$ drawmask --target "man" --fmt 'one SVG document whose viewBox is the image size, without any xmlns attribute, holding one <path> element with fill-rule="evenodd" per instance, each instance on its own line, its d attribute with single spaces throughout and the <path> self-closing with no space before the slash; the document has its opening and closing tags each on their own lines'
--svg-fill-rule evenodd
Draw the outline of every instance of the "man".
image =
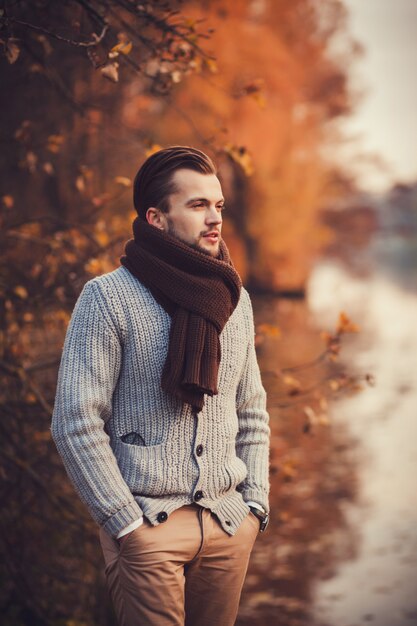
<svg viewBox="0 0 417 626">
<path fill-rule="evenodd" d="M 269 419 L 254 346 L 254 324 L 250 300 L 231 261 L 226 245 L 221 236 L 224 200 L 214 164 L 207 155 L 194 148 L 175 146 L 155 152 L 143 164 L 134 180 L 134 203 L 138 214 L 133 223 L 134 238 L 128 241 L 118 269 L 87 282 L 74 308 L 64 345 L 52 422 L 52 435 L 67 471 L 80 496 L 100 526 L 100 539 L 104 557 L 106 577 L 119 623 L 124 626 L 233 626 L 252 548 L 258 533 L 267 526 L 269 507 Z"/>
</svg>

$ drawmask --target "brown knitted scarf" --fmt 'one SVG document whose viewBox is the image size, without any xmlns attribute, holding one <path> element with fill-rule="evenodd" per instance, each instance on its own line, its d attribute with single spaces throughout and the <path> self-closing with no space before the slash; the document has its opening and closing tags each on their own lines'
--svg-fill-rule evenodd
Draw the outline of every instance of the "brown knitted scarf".
<svg viewBox="0 0 417 626">
<path fill-rule="evenodd" d="M 133 221 L 133 238 L 126 243 L 124 256 L 119 261 L 150 290 L 156 300 L 172 318 L 167 358 L 164 365 L 161 382 L 162 389 L 188 403 L 198 412 L 204 407 L 204 393 L 211 396 L 218 393 L 217 385 L 219 364 L 221 356 L 219 335 L 237 305 L 240 296 L 241 280 L 232 263 L 226 244 L 220 239 L 219 256 L 215 258 L 194 249 L 176 238 L 138 218 Z"/>
</svg>

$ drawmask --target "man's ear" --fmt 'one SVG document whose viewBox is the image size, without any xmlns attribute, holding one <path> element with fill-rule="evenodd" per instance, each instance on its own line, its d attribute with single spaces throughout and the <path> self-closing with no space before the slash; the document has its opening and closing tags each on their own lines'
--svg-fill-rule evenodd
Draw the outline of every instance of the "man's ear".
<svg viewBox="0 0 417 626">
<path fill-rule="evenodd" d="M 166 220 L 161 210 L 155 207 L 149 207 L 146 213 L 146 218 L 148 223 L 162 230 L 165 230 L 166 224 Z"/>
</svg>

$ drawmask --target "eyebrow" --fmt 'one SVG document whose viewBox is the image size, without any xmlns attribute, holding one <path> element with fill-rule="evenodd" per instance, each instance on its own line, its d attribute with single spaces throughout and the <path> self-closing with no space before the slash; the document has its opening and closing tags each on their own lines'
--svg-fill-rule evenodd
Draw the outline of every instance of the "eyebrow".
<svg viewBox="0 0 417 626">
<path fill-rule="evenodd" d="M 209 200 L 206 198 L 199 197 L 195 197 L 190 199 L 186 202 L 186 204 L 187 206 L 192 204 L 198 201 L 200 202 L 209 203 Z M 217 204 L 220 202 L 225 202 L 224 198 L 222 198 L 215 203 Z"/>
</svg>

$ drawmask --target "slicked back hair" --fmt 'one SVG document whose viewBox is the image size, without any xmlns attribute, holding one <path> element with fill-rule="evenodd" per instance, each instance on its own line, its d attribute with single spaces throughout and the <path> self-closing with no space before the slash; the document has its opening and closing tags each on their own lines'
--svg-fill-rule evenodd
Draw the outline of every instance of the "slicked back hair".
<svg viewBox="0 0 417 626">
<path fill-rule="evenodd" d="M 169 196 L 177 190 L 172 178 L 176 170 L 183 169 L 190 169 L 205 174 L 212 174 L 217 175 L 217 170 L 213 161 L 204 153 L 198 149 L 187 146 L 170 146 L 154 153 L 142 164 L 135 177 L 133 187 L 133 202 L 139 217 L 146 221 L 146 213 L 149 207 L 156 207 L 166 214 L 169 210 Z"/>
</svg>

